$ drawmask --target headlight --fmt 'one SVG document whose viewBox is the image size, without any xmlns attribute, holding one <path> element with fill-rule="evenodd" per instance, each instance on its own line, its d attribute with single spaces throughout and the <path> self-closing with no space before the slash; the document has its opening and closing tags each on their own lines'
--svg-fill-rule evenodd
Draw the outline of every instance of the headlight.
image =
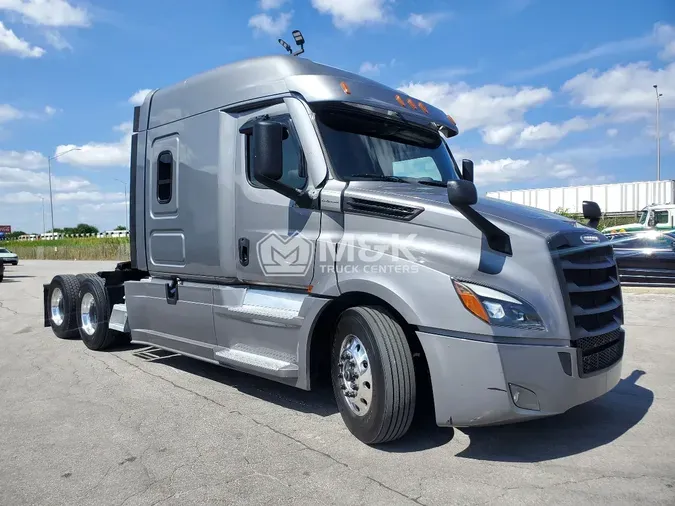
<svg viewBox="0 0 675 506">
<path fill-rule="evenodd" d="M 514 297 L 487 287 L 470 283 L 453 280 L 454 287 L 465 308 L 475 316 L 489 324 L 494 325 L 534 330 L 546 330 L 542 320 L 531 305 Z"/>
</svg>

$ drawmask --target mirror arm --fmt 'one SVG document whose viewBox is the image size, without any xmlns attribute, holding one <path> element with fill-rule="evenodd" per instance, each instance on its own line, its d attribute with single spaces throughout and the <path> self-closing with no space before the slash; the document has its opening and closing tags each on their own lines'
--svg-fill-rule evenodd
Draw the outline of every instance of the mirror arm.
<svg viewBox="0 0 675 506">
<path fill-rule="evenodd" d="M 589 219 L 586 226 L 597 230 L 599 225 L 600 220 L 598 219 Z"/>
<path fill-rule="evenodd" d="M 273 179 L 261 175 L 257 175 L 256 178 L 261 184 L 283 195 L 296 203 L 298 207 L 305 208 L 312 208 L 317 200 L 308 192 L 296 189 Z"/>
<path fill-rule="evenodd" d="M 470 206 L 458 205 L 453 206 L 471 223 L 484 234 L 491 249 L 509 256 L 513 254 L 509 235 L 491 222 Z"/>
</svg>

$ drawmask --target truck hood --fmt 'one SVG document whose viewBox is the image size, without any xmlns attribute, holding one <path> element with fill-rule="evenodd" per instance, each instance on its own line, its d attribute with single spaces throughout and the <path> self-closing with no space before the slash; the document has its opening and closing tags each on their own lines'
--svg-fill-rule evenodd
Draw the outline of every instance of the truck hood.
<svg viewBox="0 0 675 506">
<path fill-rule="evenodd" d="M 480 197 L 477 204 L 472 207 L 498 226 L 502 225 L 517 228 L 524 228 L 537 235 L 547 237 L 560 231 L 584 227 L 574 220 L 550 212 L 527 206 L 487 197 Z M 348 192 L 354 191 L 367 193 L 374 196 L 380 195 L 423 207 L 431 205 L 443 208 L 455 209 L 448 201 L 447 190 L 442 187 L 400 183 L 376 182 L 359 182 L 350 182 Z"/>
</svg>

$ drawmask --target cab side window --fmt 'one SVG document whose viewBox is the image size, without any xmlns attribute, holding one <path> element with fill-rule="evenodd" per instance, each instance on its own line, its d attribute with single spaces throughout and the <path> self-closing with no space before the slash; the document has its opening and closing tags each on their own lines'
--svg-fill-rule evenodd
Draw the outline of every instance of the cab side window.
<svg viewBox="0 0 675 506">
<path fill-rule="evenodd" d="M 306 163 L 299 140 L 291 122 L 290 117 L 286 116 L 278 118 L 270 118 L 284 124 L 287 132 L 282 144 L 283 168 L 283 176 L 278 180 L 288 186 L 299 189 L 304 189 L 307 183 L 307 178 Z M 254 159 L 254 145 L 255 141 L 252 128 L 245 131 L 246 139 L 247 163 L 246 171 L 248 180 L 251 185 L 260 188 L 266 188 L 255 179 L 253 171 Z"/>
<path fill-rule="evenodd" d="M 663 224 L 668 224 L 669 222 L 669 214 L 667 210 L 665 211 L 655 211 L 654 216 L 655 214 L 655 223 L 656 225 Z"/>
</svg>

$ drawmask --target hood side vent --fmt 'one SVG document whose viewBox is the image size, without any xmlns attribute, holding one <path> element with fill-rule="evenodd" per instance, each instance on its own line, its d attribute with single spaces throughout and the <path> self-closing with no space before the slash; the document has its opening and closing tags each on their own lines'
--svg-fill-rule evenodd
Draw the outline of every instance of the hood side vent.
<svg viewBox="0 0 675 506">
<path fill-rule="evenodd" d="M 404 221 L 410 221 L 424 211 L 424 208 L 394 204 L 366 199 L 351 197 L 345 197 L 343 205 L 343 209 L 345 213 L 368 215 Z"/>
</svg>

